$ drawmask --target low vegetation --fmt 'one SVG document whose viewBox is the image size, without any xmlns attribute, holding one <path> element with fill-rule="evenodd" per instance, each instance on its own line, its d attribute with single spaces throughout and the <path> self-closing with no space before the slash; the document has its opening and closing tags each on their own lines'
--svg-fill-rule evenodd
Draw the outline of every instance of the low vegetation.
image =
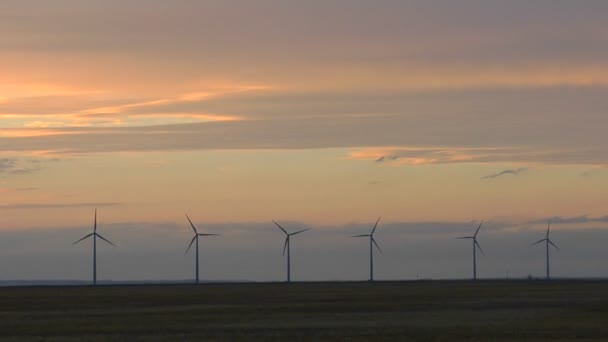
<svg viewBox="0 0 608 342">
<path fill-rule="evenodd" d="M 424 340 L 449 341 L 460 340 L 569 341 L 573 340 L 608 341 L 608 282 L 598 281 L 422 281 L 416 282 L 259 284 L 229 284 L 150 286 L 54 287 L 17 287 L 0 289 L 0 330 L 3 341 L 72 341 L 251 340 L 330 340 L 334 341 L 381 340 Z"/>
</svg>

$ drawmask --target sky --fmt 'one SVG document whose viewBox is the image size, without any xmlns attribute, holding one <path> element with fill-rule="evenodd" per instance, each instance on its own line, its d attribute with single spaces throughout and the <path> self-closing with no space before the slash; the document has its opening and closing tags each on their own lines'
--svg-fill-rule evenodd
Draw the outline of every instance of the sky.
<svg viewBox="0 0 608 342">
<path fill-rule="evenodd" d="M 543 275 L 543 250 L 528 245 L 543 237 L 549 218 L 559 251 L 553 252 L 555 276 L 608 276 L 608 268 L 601 263 L 608 255 L 601 241 L 608 239 L 608 142 L 604 137 L 608 121 L 608 3 L 602 0 L 481 1 L 321 0 L 233 0 L 175 1 L 9 0 L 0 2 L 0 250 L 0 279 L 88 279 L 90 275 L 90 242 L 72 247 L 71 243 L 92 230 L 93 210 L 98 208 L 101 232 L 119 247 L 100 248 L 100 279 L 191 279 L 194 255 L 183 256 L 191 235 L 184 213 L 188 213 L 201 230 L 223 234 L 201 243 L 202 278 L 217 280 L 279 280 L 284 278 L 283 239 L 272 218 L 290 229 L 313 228 L 293 241 L 294 280 L 367 279 L 367 244 L 348 236 L 367 233 L 381 215 L 377 239 L 384 251 L 376 259 L 376 279 L 461 278 L 470 277 L 471 246 L 453 237 L 472 234 L 481 219 L 486 222 L 479 239 L 485 254 L 480 260 L 480 277 Z"/>
</svg>

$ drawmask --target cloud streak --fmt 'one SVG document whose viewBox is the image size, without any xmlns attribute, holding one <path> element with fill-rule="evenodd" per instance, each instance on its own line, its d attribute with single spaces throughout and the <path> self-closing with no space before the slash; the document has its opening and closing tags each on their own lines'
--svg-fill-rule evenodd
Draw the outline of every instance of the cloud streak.
<svg viewBox="0 0 608 342">
<path fill-rule="evenodd" d="M 563 140 L 547 137 L 540 145 L 536 132 L 519 132 L 516 138 L 520 140 L 519 145 L 512 147 L 498 135 L 489 139 L 479 136 L 472 130 L 470 135 L 445 131 L 443 127 L 436 127 L 417 124 L 419 129 L 412 129 L 405 136 L 402 129 L 411 120 L 397 117 L 368 118 L 363 117 L 329 118 L 322 121 L 315 119 L 257 120 L 232 121 L 136 127 L 100 127 L 45 129 L 58 134 L 28 134 L 32 129 L 10 129 L 20 137 L 3 137 L 0 129 L 0 152 L 10 153 L 67 154 L 138 151 L 234 150 L 351 148 L 349 159 L 377 161 L 389 165 L 417 165 L 459 163 L 518 163 L 558 165 L 573 164 L 603 165 L 608 163 L 608 150 L 602 147 L 605 142 L 596 142 L 601 136 L 593 132 L 565 146 Z M 428 134 L 434 131 L 445 133 L 440 135 Z M 436 147 L 439 141 L 445 142 L 444 146 Z M 349 128 L 347 133 L 343 128 L 346 124 Z M 9 168 L 6 161 L 3 169 Z"/>
<path fill-rule="evenodd" d="M 456 145 L 439 147 L 431 146 L 408 146 L 398 147 L 393 146 L 381 147 L 371 147 L 355 149 L 351 149 L 348 159 L 353 160 L 367 160 L 390 166 L 404 166 L 467 163 L 519 163 L 547 165 L 564 165 L 579 164 L 602 165 L 608 163 L 608 155 L 598 149 L 566 147 L 543 148 L 532 146 L 523 146 L 511 147 L 498 145 L 481 147 Z M 517 175 L 530 170 L 527 168 L 507 169 L 497 173 L 481 177 L 481 179 L 492 179 L 507 175 Z"/>
<path fill-rule="evenodd" d="M 17 160 L 16 159 L 6 158 L 2 158 L 4 159 L 0 159 L 0 172 L 9 172 L 14 169 L 17 162 Z"/>
<path fill-rule="evenodd" d="M 6 158 L 2 158 L 0 161 L 0 174 L 13 175 L 21 175 L 31 173 L 39 170 L 43 168 L 40 164 L 40 161 L 35 159 Z"/>
<path fill-rule="evenodd" d="M 509 169 L 505 170 L 492 174 L 481 177 L 481 179 L 494 179 L 507 175 L 518 175 L 528 170 L 528 168 L 519 168 L 517 169 Z"/>
<path fill-rule="evenodd" d="M 119 206 L 123 203 L 111 202 L 89 202 L 87 203 L 33 203 L 11 204 L 0 205 L 0 210 L 25 209 L 23 210 L 44 209 L 73 208 L 78 208 L 87 207 L 91 208 L 98 207 L 108 207 Z"/>
<path fill-rule="evenodd" d="M 528 223 L 533 224 L 545 224 L 550 221 L 552 225 L 553 224 L 559 225 L 574 224 L 600 223 L 608 223 L 608 215 L 596 217 L 585 215 L 569 217 L 556 216 L 550 217 L 529 221 Z"/>
<path fill-rule="evenodd" d="M 399 158 L 399 156 L 391 155 L 387 156 L 380 156 L 377 160 L 376 158 L 375 162 L 380 163 L 382 163 L 388 161 L 398 160 Z"/>
</svg>

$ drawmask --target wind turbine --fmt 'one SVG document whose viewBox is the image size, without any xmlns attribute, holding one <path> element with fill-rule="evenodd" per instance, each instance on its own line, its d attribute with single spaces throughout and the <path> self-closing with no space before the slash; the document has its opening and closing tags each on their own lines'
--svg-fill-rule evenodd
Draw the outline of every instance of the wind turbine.
<svg viewBox="0 0 608 342">
<path fill-rule="evenodd" d="M 458 237 L 458 239 L 471 239 L 473 244 L 473 280 L 477 280 L 477 269 L 476 258 L 476 254 L 477 248 L 483 255 L 483 251 L 477 241 L 477 236 L 483 224 L 483 221 L 481 221 L 474 235 L 470 236 Z"/>
<path fill-rule="evenodd" d="M 94 219 L 94 229 L 93 233 L 88 234 L 84 236 L 84 237 L 73 243 L 73 245 L 77 244 L 82 241 L 90 237 L 93 237 L 93 285 L 96 285 L 97 281 L 97 265 L 96 256 L 97 246 L 96 239 L 99 238 L 103 240 L 113 246 L 116 247 L 114 244 L 99 234 L 97 232 L 97 217 L 96 210 L 95 208 Z"/>
<path fill-rule="evenodd" d="M 186 255 L 192 246 L 195 241 L 196 243 L 195 264 L 196 284 L 199 284 L 199 237 L 204 236 L 217 236 L 220 234 L 216 234 L 198 233 L 198 232 L 195 226 L 190 219 L 186 213 L 186 217 L 190 224 L 194 232 L 194 235 L 188 247 L 185 252 Z"/>
<path fill-rule="evenodd" d="M 275 221 L 273 219 L 273 223 L 286 235 L 286 237 L 284 245 L 283 254 L 284 256 L 286 251 L 287 253 L 287 283 L 291 282 L 290 267 L 290 240 L 291 236 L 301 233 L 305 231 L 310 230 L 310 228 L 305 229 L 297 231 L 292 233 L 288 233 L 284 228 Z"/>
<path fill-rule="evenodd" d="M 553 246 L 556 250 L 560 249 L 551 241 L 549 236 L 550 234 L 550 226 L 551 222 L 549 220 L 547 230 L 545 238 L 538 241 L 530 245 L 532 246 L 545 242 L 546 244 L 546 279 L 549 280 L 550 278 L 550 256 L 549 249 L 550 251 L 549 245 Z"/>
<path fill-rule="evenodd" d="M 363 237 L 369 237 L 370 260 L 370 276 L 369 281 L 374 281 L 373 264 L 373 248 L 374 244 L 375 246 L 381 254 L 382 252 L 380 248 L 374 238 L 374 234 L 377 228 L 378 224 L 380 220 L 380 216 L 376 222 L 370 234 L 366 234 L 351 236 L 356 238 Z"/>
</svg>

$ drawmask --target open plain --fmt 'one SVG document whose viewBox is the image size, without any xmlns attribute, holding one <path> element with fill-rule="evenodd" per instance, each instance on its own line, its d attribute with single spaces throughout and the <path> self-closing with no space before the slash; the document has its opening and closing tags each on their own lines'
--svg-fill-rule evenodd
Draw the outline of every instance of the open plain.
<svg viewBox="0 0 608 342">
<path fill-rule="evenodd" d="M 121 340 L 137 341 L 184 340 L 435 340 L 443 341 L 466 340 L 570 341 L 574 340 L 603 341 L 608 339 L 608 281 L 564 281 L 460 281 L 368 282 L 256 283 L 187 285 L 156 285 L 77 287 L 8 287 L 0 289 L 0 330 L 3 341 L 90 341 Z"/>
</svg>

